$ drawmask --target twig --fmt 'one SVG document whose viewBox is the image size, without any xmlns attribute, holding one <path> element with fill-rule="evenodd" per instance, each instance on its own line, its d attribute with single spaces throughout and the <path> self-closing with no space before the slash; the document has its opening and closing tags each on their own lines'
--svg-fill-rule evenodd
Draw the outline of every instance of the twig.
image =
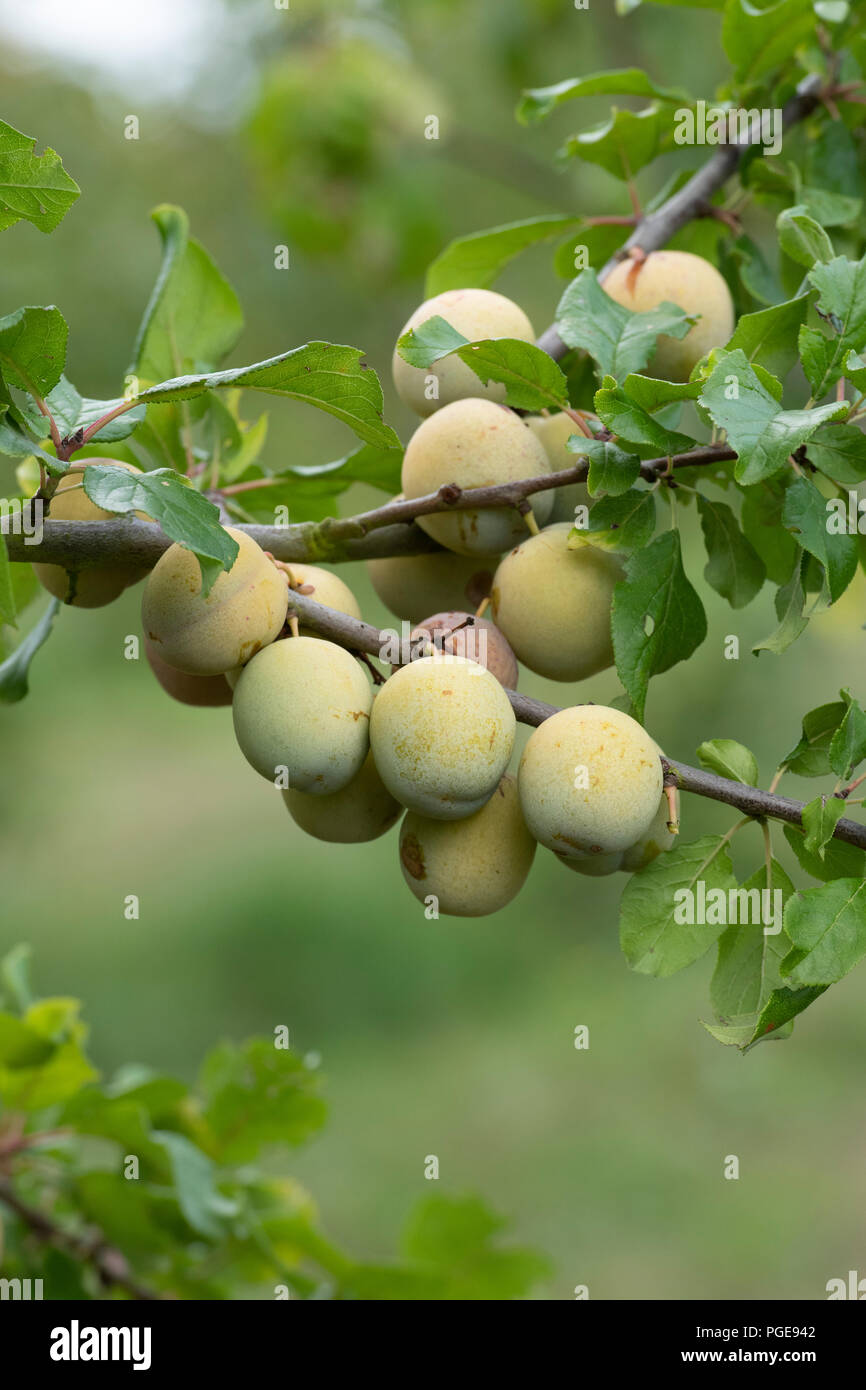
<svg viewBox="0 0 866 1390">
<path fill-rule="evenodd" d="M 104 1242 L 100 1236 L 97 1240 L 68 1232 L 40 1210 L 30 1206 L 19 1197 L 8 1179 L 0 1178 L 0 1201 L 19 1218 L 38 1239 L 66 1253 L 75 1260 L 92 1264 L 104 1286 L 120 1288 L 133 1299 L 143 1301 L 160 1301 L 162 1295 L 139 1282 L 130 1272 L 126 1258 L 118 1249 Z"/>
</svg>

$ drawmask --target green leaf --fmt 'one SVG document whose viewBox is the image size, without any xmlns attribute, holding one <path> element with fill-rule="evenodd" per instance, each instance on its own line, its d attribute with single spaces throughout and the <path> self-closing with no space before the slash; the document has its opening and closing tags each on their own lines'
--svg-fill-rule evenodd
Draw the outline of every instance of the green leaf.
<svg viewBox="0 0 866 1390">
<path fill-rule="evenodd" d="M 5 230 L 23 218 L 44 233 L 52 232 L 81 193 L 78 184 L 64 171 L 59 155 L 50 147 L 41 155 L 34 154 L 35 138 L 26 136 L 7 123 L 0 121 L 0 230 Z"/>
<path fill-rule="evenodd" d="M 397 350 L 400 356 L 411 365 L 420 369 L 427 369 L 445 356 L 468 344 L 468 340 L 448 323 L 442 316 L 436 315 L 425 321 L 415 329 L 410 330 L 401 336 L 397 344 Z"/>
<path fill-rule="evenodd" d="M 194 398 L 211 389 L 249 388 L 301 401 L 321 409 L 349 425 L 363 441 L 385 447 L 401 447 L 398 435 L 382 420 L 383 394 L 377 375 L 363 363 L 363 353 L 356 348 L 315 341 L 251 366 L 185 376 L 159 383 L 142 392 L 138 399 L 147 402 L 169 402 Z"/>
<path fill-rule="evenodd" d="M 433 1195 L 422 1200 L 416 1206 L 406 1232 L 404 1246 L 409 1259 L 423 1272 L 438 1274 L 447 1281 L 441 1296 L 449 1300 L 510 1300 L 524 1298 L 535 1283 L 551 1274 L 548 1261 L 531 1250 L 503 1247 L 494 1243 L 505 1223 L 478 1198 Z"/>
<path fill-rule="evenodd" d="M 118 442 L 130 436 L 146 417 L 146 407 L 142 405 L 133 407 L 101 427 L 92 437 L 96 445 Z M 78 415 L 72 427 L 67 432 L 72 433 L 79 429 L 86 429 L 121 405 L 124 398 L 101 400 L 82 398 Z"/>
<path fill-rule="evenodd" d="M 706 617 L 700 599 L 686 577 L 682 564 L 679 534 L 670 530 L 633 555 L 627 563 L 627 578 L 615 586 L 612 613 L 612 632 L 617 672 L 635 708 L 637 718 L 642 719 L 650 678 L 687 659 L 703 642 L 707 631 Z"/>
<path fill-rule="evenodd" d="M 743 745 L 735 741 L 727 739 L 717 739 L 703 742 L 696 751 L 701 765 L 723 777 L 737 781 L 749 786 L 757 786 L 759 773 L 757 761 L 753 753 Z"/>
<path fill-rule="evenodd" d="M 833 835 L 838 820 L 844 815 L 845 805 L 843 799 L 832 796 L 820 795 L 803 807 L 802 820 L 805 836 L 804 846 L 807 852 L 822 858 L 824 848 Z"/>
<path fill-rule="evenodd" d="M 546 353 L 535 345 L 515 339 L 502 338 L 485 340 L 462 347 L 455 354 L 471 368 L 485 385 L 492 381 L 506 385 L 506 403 L 513 408 L 537 411 L 545 408 L 559 410 L 569 405 L 567 380 L 558 364 Z"/>
<path fill-rule="evenodd" d="M 729 442 L 738 455 L 734 476 L 744 485 L 751 485 L 773 476 L 786 467 L 790 453 L 809 440 L 820 425 L 847 412 L 848 406 L 844 402 L 808 410 L 784 411 L 759 377 L 741 349 L 721 355 L 704 386 L 699 400 L 716 425 L 727 432 Z"/>
<path fill-rule="evenodd" d="M 622 897 L 620 912 L 620 942 L 629 965 L 634 971 L 659 977 L 667 977 L 700 959 L 725 929 L 725 922 L 710 924 L 694 921 L 700 914 L 700 894 L 720 889 L 726 894 L 737 886 L 724 840 L 719 836 L 708 836 L 688 844 L 676 844 L 628 881 Z"/>
<path fill-rule="evenodd" d="M 60 380 L 65 360 L 68 329 L 62 314 L 56 307 L 25 306 L 0 319 L 0 370 L 8 383 L 39 397 L 45 397 Z"/>
<path fill-rule="evenodd" d="M 263 1039 L 255 1039 L 240 1048 L 227 1044 L 210 1054 L 203 1067 L 202 1082 L 207 1101 L 204 1116 L 213 1137 L 211 1156 L 223 1163 L 245 1163 L 255 1158 L 262 1147 L 269 1144 L 295 1145 L 304 1141 L 321 1127 L 325 1116 L 324 1103 L 317 1094 L 318 1078 L 296 1055 Z"/>
<path fill-rule="evenodd" d="M 0 666 L 0 701 L 7 703 L 14 703 L 26 697 L 29 689 L 29 668 L 35 654 L 48 638 L 61 605 L 59 599 L 52 599 L 40 620 L 14 651 Z"/>
<path fill-rule="evenodd" d="M 602 95 L 630 95 L 654 98 L 680 105 L 691 105 L 691 98 L 683 89 L 660 87 L 641 69 L 629 68 L 603 71 L 564 81 L 551 86 L 523 91 L 517 110 L 517 119 L 524 124 L 543 119 L 561 104 L 579 97 Z"/>
<path fill-rule="evenodd" d="M 613 441 L 596 439 L 581 439 L 579 452 L 590 460 L 587 484 L 590 494 L 595 497 L 601 492 L 613 497 L 617 497 L 629 491 L 640 474 L 641 461 L 638 455 L 626 451 Z"/>
<path fill-rule="evenodd" d="M 639 550 L 647 545 L 654 534 L 656 517 L 654 494 L 649 490 L 632 489 L 622 495 L 601 497 L 591 508 L 586 526 L 573 528 L 568 537 L 568 548 L 575 549 L 584 544 L 589 544 L 608 551 Z"/>
<path fill-rule="evenodd" d="M 816 265 L 809 273 L 808 279 L 818 291 L 818 307 L 824 315 L 830 316 L 836 335 L 827 339 L 815 330 L 804 328 L 800 334 L 800 351 L 806 373 L 815 399 L 819 399 L 831 389 L 842 375 L 850 352 L 859 353 L 866 345 L 866 256 L 855 262 L 840 256 L 823 265 Z"/>
<path fill-rule="evenodd" d="M 665 303 L 647 313 L 635 313 L 611 299 L 603 290 L 594 271 L 585 269 L 569 286 L 563 295 L 556 312 L 556 328 L 565 343 L 572 348 L 585 350 L 597 361 L 600 378 L 608 375 L 620 380 L 632 373 L 638 373 L 647 363 L 661 334 L 683 338 L 695 321 L 674 305 Z"/>
<path fill-rule="evenodd" d="M 824 848 L 823 857 L 807 849 L 803 832 L 797 827 L 785 823 L 783 832 L 802 869 L 813 877 L 826 881 L 846 877 L 866 877 L 866 851 L 835 838 L 831 839 Z"/>
<path fill-rule="evenodd" d="M 667 429 L 651 414 L 629 396 L 625 387 L 616 385 L 612 377 L 607 377 L 594 398 L 594 408 L 596 413 L 609 430 L 628 443 L 645 445 L 661 456 L 685 452 L 694 446 L 695 440 L 689 436 Z"/>
<path fill-rule="evenodd" d="M 747 606 L 762 588 L 766 574 L 764 563 L 742 532 L 734 512 L 725 504 L 699 494 L 697 501 L 708 558 L 704 573 L 707 582 L 736 609 Z"/>
<path fill-rule="evenodd" d="M 522 220 L 453 240 L 428 268 L 424 297 L 431 298 L 448 290 L 468 287 L 485 288 L 490 286 L 509 262 L 528 247 L 569 231 L 581 221 L 567 214 Z"/>
<path fill-rule="evenodd" d="M 230 1201 L 216 1190 L 214 1169 L 210 1159 L 185 1136 L 179 1133 L 154 1131 L 151 1139 L 166 1150 L 171 1165 L 173 1180 L 179 1204 L 184 1216 L 194 1230 L 213 1240 L 218 1240 L 225 1235 L 226 1218 L 237 1214 L 237 1203 Z"/>
<path fill-rule="evenodd" d="M 802 734 L 798 743 L 780 764 L 796 775 L 807 777 L 828 776 L 831 771 L 829 753 L 832 740 L 846 715 L 848 705 L 841 700 L 817 707 L 806 714 L 802 721 Z"/>
<path fill-rule="evenodd" d="M 851 777 L 853 771 L 866 756 L 866 714 L 857 700 L 842 692 L 848 702 L 846 711 L 843 721 L 832 737 L 829 749 L 829 762 L 834 773 L 844 782 Z"/>
<path fill-rule="evenodd" d="M 780 0 L 775 4 L 759 8 L 746 0 L 728 0 L 725 9 L 722 31 L 722 41 L 725 53 L 733 65 L 737 79 L 744 84 L 751 84 L 788 60 L 800 43 L 812 37 L 814 24 L 811 0 Z"/>
<path fill-rule="evenodd" d="M 4 538 L 0 534 L 0 630 L 4 625 L 15 626 L 17 618 L 17 610 L 13 588 L 10 563 Z"/>
<path fill-rule="evenodd" d="M 823 427 L 809 443 L 808 458 L 811 463 L 834 482 L 844 487 L 855 486 L 866 479 L 866 437 L 857 426 L 840 422 L 835 422 Z"/>
<path fill-rule="evenodd" d="M 181 208 L 163 204 L 152 212 L 163 245 L 163 256 L 156 283 L 137 334 L 130 371 L 144 383 L 151 384 L 188 372 L 212 371 L 236 344 L 243 327 L 243 316 L 235 293 L 202 246 L 188 235 L 188 217 Z"/>
<path fill-rule="evenodd" d="M 84 489 L 91 501 L 105 510 L 120 514 L 143 512 L 157 523 L 168 537 L 192 550 L 199 560 L 202 577 L 202 595 L 206 596 L 221 571 L 231 569 L 238 552 L 238 545 L 221 524 L 219 509 L 191 486 L 188 479 L 171 469 L 157 469 L 147 473 L 134 474 L 109 464 L 94 463 L 87 466 L 82 476 Z"/>
<path fill-rule="evenodd" d="M 14 1004 L 23 1015 L 33 1002 L 29 978 L 31 947 L 25 943 L 20 943 L 6 953 L 0 961 L 0 982 L 11 997 Z"/>
<path fill-rule="evenodd" d="M 760 1041 L 780 1040 L 790 1036 L 794 1018 L 801 1013 L 824 992 L 826 985 L 793 990 L 784 987 L 772 990 L 756 1020 L 748 1016 L 745 1021 L 716 1026 L 704 1023 L 704 1028 L 721 1042 L 738 1046 L 743 1053 Z M 775 939 L 784 942 L 784 936 Z"/>
<path fill-rule="evenodd" d="M 664 136 L 671 134 L 673 121 L 669 111 L 654 105 L 638 112 L 612 107 L 609 118 L 568 138 L 560 154 L 565 158 L 576 158 L 604 168 L 607 172 L 624 182 L 628 182 L 661 151 Z"/>
<path fill-rule="evenodd" d="M 750 912 L 751 922 L 739 921 L 728 926 L 719 939 L 717 963 L 710 987 L 710 999 L 719 1024 L 744 1028 L 753 1036 L 760 1015 L 774 990 L 785 987 L 780 971 L 781 961 L 791 945 L 782 931 L 782 910 L 794 891 L 793 884 L 781 866 L 773 859 L 770 866 L 770 882 L 768 890 L 766 866 L 762 867 L 741 885 L 743 892 L 760 895 L 760 913 Z M 777 925 L 780 930 L 767 932 L 764 927 Z M 776 904 L 781 904 L 776 922 Z M 773 896 L 768 899 L 765 895 L 769 891 Z"/>
<path fill-rule="evenodd" d="M 802 580 L 803 563 L 798 559 L 787 583 L 779 588 L 775 597 L 774 604 L 779 625 L 773 633 L 762 641 L 755 644 L 751 650 L 757 655 L 761 650 L 768 650 L 779 656 L 803 633 L 811 616 L 804 613 L 806 596 Z"/>
<path fill-rule="evenodd" d="M 829 534 L 828 529 L 828 503 L 813 483 L 804 477 L 799 477 L 787 488 L 783 509 L 783 525 L 794 534 L 799 545 L 821 563 L 826 572 L 831 602 L 835 602 L 849 585 L 857 570 L 858 554 L 857 537 L 847 534 Z"/>
<path fill-rule="evenodd" d="M 776 485 L 763 484 L 743 490 L 743 502 L 741 512 L 741 524 L 745 535 L 765 565 L 768 578 L 777 585 L 784 585 L 790 577 L 799 549 L 791 534 L 785 530 L 781 523 L 784 492 Z"/>
<path fill-rule="evenodd" d="M 749 361 L 763 366 L 776 377 L 783 379 L 798 359 L 797 336 L 805 317 L 809 302 L 809 295 L 801 296 L 740 317 L 735 330 L 726 347 L 728 351 L 742 350 Z"/>
<path fill-rule="evenodd" d="M 788 903 L 785 913 L 785 931 L 794 948 L 783 962 L 782 972 L 792 986 L 827 985 L 840 980 L 866 955 L 866 879 L 848 878 L 836 880 L 797 894 Z"/>
<path fill-rule="evenodd" d="M 799 265 L 811 269 L 816 262 L 827 263 L 834 259 L 835 253 L 831 240 L 824 229 L 807 211 L 803 205 L 796 205 L 782 210 L 777 219 L 777 230 L 781 250 Z"/>
</svg>

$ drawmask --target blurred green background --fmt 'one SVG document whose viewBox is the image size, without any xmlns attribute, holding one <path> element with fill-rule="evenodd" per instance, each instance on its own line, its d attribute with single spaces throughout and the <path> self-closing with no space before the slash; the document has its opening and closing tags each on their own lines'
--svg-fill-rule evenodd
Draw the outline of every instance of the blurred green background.
<svg viewBox="0 0 866 1390">
<path fill-rule="evenodd" d="M 167 700 L 143 663 L 124 660 L 124 637 L 139 630 L 139 590 L 99 613 L 67 610 L 33 668 L 30 700 L 0 713 L 0 862 L 3 944 L 32 941 L 39 989 L 83 996 L 93 1029 L 92 1052 L 105 1071 L 133 1058 L 189 1076 L 211 1043 L 289 1025 L 295 1047 L 321 1054 L 333 1116 L 326 1132 L 291 1164 L 319 1198 L 326 1230 L 360 1255 L 387 1256 L 413 1200 L 425 1192 L 424 1156 L 438 1155 L 443 1188 L 478 1191 L 510 1218 L 513 1235 L 550 1253 L 557 1269 L 543 1295 L 565 1300 L 583 1283 L 593 1298 L 822 1298 L 827 1280 L 863 1266 L 864 1125 L 861 1056 L 866 972 L 848 977 L 798 1021 L 794 1038 L 739 1057 L 703 1032 L 711 957 L 666 983 L 630 974 L 617 948 L 617 899 L 624 880 L 578 879 L 542 852 L 519 900 L 492 920 L 427 922 L 397 867 L 396 831 L 373 845 L 338 849 L 304 838 L 234 745 L 229 710 L 192 710 Z M 407 437 L 412 423 L 391 389 L 388 366 L 395 335 L 422 296 L 424 266 L 452 236 L 544 211 L 626 212 L 624 189 L 599 169 L 558 171 L 551 158 L 578 112 L 526 131 L 512 121 L 517 90 L 608 66 L 644 65 L 656 79 L 711 93 L 722 72 L 715 14 L 645 6 L 623 21 L 607 5 L 576 12 L 568 0 L 417 0 L 401 4 L 293 0 L 288 12 L 260 3 L 72 7 L 32 0 L 25 11 L 0 3 L 5 120 L 59 150 L 85 194 L 50 241 L 23 224 L 4 237 L 1 310 L 56 301 L 71 322 L 69 377 L 91 396 L 117 393 L 158 261 L 150 208 L 176 201 L 240 294 L 248 324 L 234 362 L 255 361 L 315 337 L 361 345 L 384 381 L 387 418 Z M 756 750 L 765 780 L 796 740 L 801 712 L 856 684 L 863 671 L 863 579 L 781 659 L 749 652 L 775 625 L 769 587 L 749 611 L 735 614 L 699 582 L 704 559 L 691 514 L 685 523 L 689 569 L 706 600 L 711 632 L 697 658 L 654 682 L 647 724 L 666 752 L 690 762 L 703 738 L 736 737 Z M 301 464 L 346 452 L 346 432 L 319 413 L 280 402 L 272 408 L 267 458 Z M 526 256 L 501 284 L 544 328 L 562 291 L 547 249 Z M 555 702 L 610 699 L 619 688 L 612 673 L 568 689 L 526 676 L 521 688 Z M 731 824 L 723 806 L 686 797 L 682 832 L 690 838 Z M 361 567 L 346 567 L 368 619 L 387 622 Z M 760 831 L 749 826 L 734 845 L 741 869 L 761 860 Z M 440 115 L 441 141 L 422 140 L 426 115 Z M 379 496 L 359 488 L 342 500 L 346 512 Z M 125 895 L 141 895 L 141 920 L 124 920 Z M 291 269 L 274 270 L 274 246 L 290 246 Z M 576 1025 L 590 1026 L 589 1052 L 573 1049 Z M 727 1154 L 740 1157 L 740 1181 L 723 1180 Z M 727 635 L 740 637 L 740 661 L 723 659 Z M 817 787 L 792 779 L 782 790 L 813 796 Z M 140 139 L 123 138 L 128 115 L 139 116 Z M 640 180 L 646 195 L 660 185 L 656 171 Z M 15 486 L 3 460 L 0 492 Z M 778 857 L 794 872 L 778 830 Z"/>
</svg>

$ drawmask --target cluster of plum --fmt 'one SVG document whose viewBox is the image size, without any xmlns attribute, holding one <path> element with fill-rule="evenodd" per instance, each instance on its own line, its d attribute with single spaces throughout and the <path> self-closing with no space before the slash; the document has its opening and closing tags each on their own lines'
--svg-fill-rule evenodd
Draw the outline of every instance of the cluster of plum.
<svg viewBox="0 0 866 1390">
<path fill-rule="evenodd" d="M 401 816 L 400 860 L 406 882 L 419 900 L 445 914 L 475 916 L 499 910 L 522 888 L 539 842 L 579 874 L 598 875 L 639 869 L 672 844 L 676 811 L 664 788 L 659 746 L 636 721 L 618 709 L 586 703 L 563 709 L 534 729 L 514 778 L 509 772 L 517 724 L 507 690 L 516 687 L 520 664 L 558 682 L 582 680 L 612 665 L 610 611 L 614 587 L 623 573 L 618 557 L 590 545 L 568 546 L 576 508 L 591 504 L 583 483 L 534 494 L 530 515 L 514 509 L 455 509 L 418 517 L 418 524 L 443 547 L 436 553 L 368 561 L 372 585 L 389 611 L 413 625 L 413 660 L 382 672 L 336 643 L 287 621 L 292 588 L 353 619 L 362 616 L 354 594 L 336 574 L 314 565 L 277 563 L 242 531 L 228 527 L 240 548 L 234 564 L 203 597 L 197 558 L 179 544 L 168 548 L 146 580 L 142 608 L 146 656 L 166 692 L 193 705 L 232 704 L 235 734 L 246 759 L 280 789 L 292 818 L 309 835 L 338 844 L 370 841 L 387 832 Z M 503 404 L 504 387 L 483 383 L 461 359 L 448 356 L 425 373 L 395 353 L 393 368 L 396 391 L 422 418 L 404 453 L 401 496 L 412 500 L 454 483 L 464 489 L 514 481 L 572 467 L 577 457 L 565 445 L 575 428 L 569 414 L 524 418 Z M 687 377 L 694 363 L 733 329 L 733 312 L 725 283 L 710 264 L 686 253 L 656 253 L 634 274 L 608 278 L 610 296 L 640 310 L 666 299 L 703 316 L 683 340 L 660 338 L 652 370 L 671 378 Z M 445 293 L 419 307 L 403 332 L 439 314 L 470 341 L 498 336 L 534 340 L 533 328 L 518 305 L 488 290 L 468 289 Z M 143 576 L 130 567 L 78 571 L 38 565 L 39 578 L 54 593 L 77 606 L 100 606 Z M 109 517 L 64 479 L 51 507 L 52 518 L 94 520 Z"/>
</svg>

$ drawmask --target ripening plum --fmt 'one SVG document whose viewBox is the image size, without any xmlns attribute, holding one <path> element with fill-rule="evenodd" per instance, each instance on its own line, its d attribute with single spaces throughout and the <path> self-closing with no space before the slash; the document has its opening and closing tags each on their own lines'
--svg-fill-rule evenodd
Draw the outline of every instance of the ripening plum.
<svg viewBox="0 0 866 1390">
<path fill-rule="evenodd" d="M 668 828 L 671 814 L 667 796 L 663 793 L 655 816 L 645 835 L 623 853 L 621 868 L 628 872 L 636 872 L 645 867 L 662 853 L 670 849 L 677 839 L 677 835 Z M 675 803 L 678 816 L 679 796 L 678 791 L 675 795 Z"/>
<path fill-rule="evenodd" d="M 498 564 L 498 556 L 459 556 L 449 549 L 420 555 L 373 559 L 367 562 L 367 571 L 376 594 L 392 614 L 413 624 L 419 622 L 425 613 L 468 607 L 473 609 L 489 594 L 494 571 Z M 392 500 L 402 500 L 402 493 Z"/>
<path fill-rule="evenodd" d="M 702 257 L 689 252 L 661 250 L 652 252 L 639 267 L 631 260 L 620 261 L 603 281 L 603 289 L 612 299 L 635 312 L 647 312 L 665 302 L 672 303 L 691 315 L 700 315 L 698 321 L 681 340 L 664 334 L 658 338 L 656 350 L 646 369 L 649 376 L 672 381 L 687 381 L 696 363 L 714 348 L 724 345 L 732 335 L 735 324 L 734 306 L 727 283 L 717 269 Z"/>
<path fill-rule="evenodd" d="M 161 557 L 148 578 L 143 597 L 142 616 L 145 634 L 162 661 L 192 675 L 219 675 L 246 663 L 252 656 L 273 641 L 284 627 L 288 605 L 287 577 L 275 567 L 253 539 L 240 530 L 228 527 L 227 532 L 238 542 L 239 552 L 230 570 L 219 575 L 206 598 L 202 597 L 199 563 L 193 552 L 175 543 Z"/>
<path fill-rule="evenodd" d="M 229 706 L 232 702 L 232 689 L 224 675 L 206 676 L 196 676 L 180 671 L 164 662 L 154 650 L 152 643 L 145 639 L 145 655 L 150 668 L 163 690 L 180 703 L 201 707 Z"/>
<path fill-rule="evenodd" d="M 290 586 L 317 602 L 356 619 L 361 619 L 361 609 L 354 594 L 340 577 L 332 572 L 316 566 L 292 561 L 289 565 L 290 573 Z M 318 635 L 301 625 L 300 634 L 313 636 Z"/>
<path fill-rule="evenodd" d="M 437 651 L 449 653 L 475 661 L 486 667 L 506 689 L 516 689 L 519 673 L 517 661 L 511 648 L 501 631 L 492 622 L 463 611 L 449 611 L 434 614 L 425 619 L 411 631 L 410 641 L 427 635 Z"/>
<path fill-rule="evenodd" d="M 557 472 L 572 468 L 584 461 L 581 455 L 573 453 L 566 447 L 568 439 L 579 432 L 573 420 L 564 411 L 550 416 L 536 416 L 527 418 L 527 424 L 542 444 L 547 454 L 550 470 Z M 590 506 L 591 500 L 585 481 L 568 485 L 554 490 L 550 522 L 575 522 L 575 511 L 578 506 Z"/>
<path fill-rule="evenodd" d="M 495 575 L 491 598 L 491 611 L 495 624 L 501 628 L 519 660 L 537 674 L 559 681 L 580 680 L 613 664 L 610 618 L 614 587 L 624 574 L 620 561 L 610 553 L 589 545 L 568 549 L 569 523 L 556 523 L 527 540 L 503 558 Z"/>
<path fill-rule="evenodd" d="M 436 819 L 449 820 L 462 818 L 479 809 L 490 798 L 507 766 L 513 748 L 516 722 L 508 697 L 496 678 L 479 664 L 461 657 L 442 654 L 417 660 L 396 671 L 377 692 L 371 717 L 370 736 L 374 759 L 387 789 L 407 808 Z"/>
<path fill-rule="evenodd" d="M 555 857 L 568 868 L 583 875 L 593 877 L 600 877 L 609 876 L 623 868 L 623 854 L 619 852 L 608 854 L 600 854 L 592 857 L 580 858 L 572 858 L 557 852 Z"/>
<path fill-rule="evenodd" d="M 281 793 L 294 822 L 311 837 L 331 843 L 355 844 L 371 841 L 386 833 L 404 810 L 386 789 L 377 771 L 372 755 L 369 751 L 360 771 L 340 790 L 322 795 L 314 795 L 289 788 Z"/>
<path fill-rule="evenodd" d="M 506 774 L 486 804 L 469 816 L 458 821 L 444 822 L 410 811 L 405 815 L 400 834 L 400 861 L 406 883 L 421 903 L 434 895 L 440 914 L 473 917 L 494 913 L 507 905 L 521 890 L 533 861 L 536 844 L 523 822 L 515 778 Z"/>
<path fill-rule="evenodd" d="M 524 819 L 535 838 L 561 856 L 580 859 L 619 854 L 647 836 L 658 812 L 663 780 L 657 745 L 637 721 L 619 710 L 596 705 L 580 705 L 561 710 L 536 728 L 526 745 L 519 768 L 519 790 Z"/>
<path fill-rule="evenodd" d="M 370 683 L 361 665 L 346 650 L 327 640 L 298 636 L 274 642 L 258 653 L 245 667 L 235 686 L 233 705 L 234 730 L 244 756 L 262 776 L 275 782 L 283 768 L 287 769 L 290 789 L 321 796 L 340 791 L 360 772 L 369 748 L 369 723 L 372 698 Z"/>
<path fill-rule="evenodd" d="M 147 569 L 127 565 L 95 566 L 74 571 L 55 564 L 34 563 L 34 571 L 42 586 L 66 604 L 83 608 L 93 608 L 103 606 L 115 600 L 124 589 L 146 577 Z M 47 519 L 53 521 L 118 521 L 118 515 L 99 507 L 89 498 L 82 485 L 82 471 L 77 469 L 63 476 L 51 501 Z M 130 463 L 107 458 L 97 458 L 94 463 L 109 464 L 137 474 L 142 471 Z M 138 513 L 142 520 L 151 520 L 142 513 Z"/>
<path fill-rule="evenodd" d="M 500 294 L 488 290 L 467 288 L 447 291 L 423 303 L 410 317 L 399 336 L 437 316 L 444 319 L 470 342 L 503 337 L 533 342 L 535 334 L 531 323 L 519 306 Z M 427 417 L 440 408 L 467 397 L 480 397 L 499 402 L 504 401 L 506 394 L 504 385 L 492 382 L 485 387 L 475 372 L 456 355 L 451 354 L 427 368 L 417 368 L 406 362 L 395 348 L 392 366 L 395 387 L 402 401 L 419 415 Z"/>
<path fill-rule="evenodd" d="M 401 489 L 408 500 L 434 493 L 451 482 L 464 489 L 500 484 L 537 476 L 550 470 L 543 446 L 518 415 L 507 408 L 482 399 L 470 398 L 448 405 L 420 425 L 411 438 L 404 454 Z M 514 508 L 477 509 L 456 509 L 419 516 L 416 523 L 443 546 L 462 555 L 487 556 L 502 551 L 527 536 L 529 529 L 523 516 Z M 550 514 L 553 500 L 551 491 L 539 493 L 531 499 L 537 523 L 543 524 Z"/>
</svg>

